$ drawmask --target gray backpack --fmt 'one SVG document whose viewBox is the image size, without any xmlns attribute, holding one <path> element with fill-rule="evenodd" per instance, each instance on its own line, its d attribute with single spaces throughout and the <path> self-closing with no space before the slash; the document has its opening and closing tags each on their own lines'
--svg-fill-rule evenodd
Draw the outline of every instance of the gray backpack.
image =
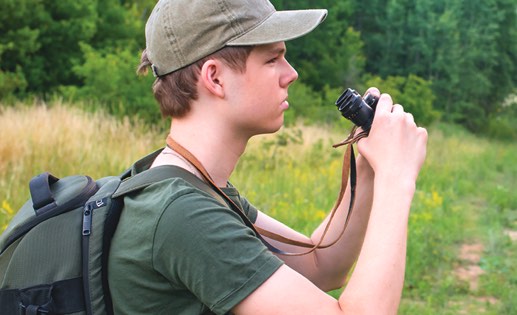
<svg viewBox="0 0 517 315">
<path fill-rule="evenodd" d="M 31 197 L 18 212 L 0 237 L 0 314 L 113 314 L 107 278 L 107 260 L 111 239 L 115 231 L 123 206 L 123 196 L 137 192 L 151 184 L 172 177 L 187 177 L 193 175 L 179 168 L 169 167 L 167 171 L 150 169 L 131 177 L 131 168 L 119 176 L 106 177 L 95 181 L 88 176 L 78 175 L 59 179 L 46 172 L 33 178 L 29 185 Z M 148 168 L 161 149 L 134 164 Z"/>
</svg>

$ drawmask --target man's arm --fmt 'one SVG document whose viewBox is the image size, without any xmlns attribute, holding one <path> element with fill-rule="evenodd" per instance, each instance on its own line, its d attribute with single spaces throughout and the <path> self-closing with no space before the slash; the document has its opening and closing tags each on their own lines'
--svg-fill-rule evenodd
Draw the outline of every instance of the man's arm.
<svg viewBox="0 0 517 315">
<path fill-rule="evenodd" d="M 372 205 L 374 176 L 373 170 L 366 159 L 360 155 L 356 158 L 357 181 L 354 206 L 350 221 L 344 234 L 339 238 L 343 230 L 350 206 L 350 182 L 348 182 L 346 191 L 328 230 L 322 245 L 328 244 L 340 238 L 334 245 L 328 248 L 315 251 L 307 255 L 299 256 L 292 256 L 278 255 L 287 265 L 306 277 L 324 291 L 329 291 L 343 286 L 346 276 L 357 259 L 364 239 Z M 310 237 L 303 235 L 268 216 L 259 212 L 256 224 L 262 228 L 292 239 L 316 245 L 320 240 L 328 223 L 329 216 L 317 227 Z M 309 250 L 268 239 L 274 246 L 288 252 L 303 252 Z M 371 94 L 379 98 L 380 94 L 379 90 L 371 87 L 365 94 Z"/>
<path fill-rule="evenodd" d="M 411 202 L 414 194 L 416 180 L 426 154 L 427 131 L 416 126 L 411 115 L 404 112 L 400 105 L 393 105 L 389 95 L 383 95 L 378 103 L 375 117 L 369 137 L 360 140 L 358 146 L 360 153 L 367 159 L 375 174 L 373 204 L 364 241 L 356 266 L 348 284 L 337 301 L 327 295 L 302 275 L 287 266 L 283 266 L 255 291 L 234 308 L 235 314 L 396 314 L 400 300 L 404 279 L 407 236 L 407 224 Z"/>
<path fill-rule="evenodd" d="M 404 275 L 407 223 L 409 208 L 413 194 L 410 189 L 397 188 L 393 180 L 376 180 L 376 184 L 387 184 L 398 192 L 395 196 L 389 191 L 383 194 L 376 194 L 364 245 L 351 278 L 340 298 L 336 301 L 302 275 L 285 265 L 276 272 L 260 287 L 234 308 L 235 314 L 381 314 L 396 314 L 402 289 Z"/>
<path fill-rule="evenodd" d="M 362 245 L 371 210 L 373 191 L 373 171 L 365 159 L 360 156 L 357 159 L 357 180 L 356 201 L 348 227 L 337 243 L 328 248 L 316 250 L 309 254 L 300 256 L 292 256 L 278 255 L 288 266 L 307 278 L 322 290 L 327 291 L 341 287 L 349 271 L 357 259 Z M 288 227 L 263 213 L 259 212 L 256 223 L 260 227 L 289 238 L 317 245 L 329 220 L 329 216 L 317 227 L 310 237 L 304 235 Z M 336 240 L 342 232 L 349 208 L 350 192 L 350 184 L 348 184 L 345 194 L 323 242 L 323 246 Z M 274 246 L 288 252 L 304 252 L 310 249 L 290 245 L 272 240 L 266 239 Z"/>
</svg>

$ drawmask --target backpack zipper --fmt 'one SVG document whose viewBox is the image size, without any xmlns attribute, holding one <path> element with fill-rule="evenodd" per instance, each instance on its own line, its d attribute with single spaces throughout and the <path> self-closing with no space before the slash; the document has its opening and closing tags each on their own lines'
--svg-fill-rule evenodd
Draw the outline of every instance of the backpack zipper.
<svg viewBox="0 0 517 315">
<path fill-rule="evenodd" d="M 83 211 L 82 239 L 82 268 L 83 286 L 85 301 L 86 314 L 90 315 L 92 312 L 90 292 L 89 279 L 89 243 L 90 237 L 92 230 L 93 214 L 94 210 L 102 207 L 107 206 L 108 200 L 108 196 L 99 200 L 89 202 L 84 206 Z"/>
</svg>

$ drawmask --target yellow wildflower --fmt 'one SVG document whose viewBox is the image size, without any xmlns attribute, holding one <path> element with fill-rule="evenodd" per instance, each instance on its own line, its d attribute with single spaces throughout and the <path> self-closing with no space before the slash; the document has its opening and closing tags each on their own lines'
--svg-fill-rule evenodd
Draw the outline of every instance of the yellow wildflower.
<svg viewBox="0 0 517 315">
<path fill-rule="evenodd" d="M 7 213 L 5 214 L 12 215 L 14 214 L 14 211 L 7 201 L 8 200 L 3 200 L 2 205 L 2 209 Z"/>
</svg>

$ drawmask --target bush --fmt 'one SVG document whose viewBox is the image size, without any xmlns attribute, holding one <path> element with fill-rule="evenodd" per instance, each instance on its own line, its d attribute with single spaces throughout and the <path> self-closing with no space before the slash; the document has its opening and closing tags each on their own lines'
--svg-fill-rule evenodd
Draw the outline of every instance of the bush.
<svg viewBox="0 0 517 315">
<path fill-rule="evenodd" d="M 72 68 L 76 74 L 84 79 L 84 85 L 79 87 L 73 86 L 62 87 L 61 90 L 65 98 L 73 100 L 91 101 L 103 104 L 110 113 L 120 117 L 129 116 L 134 116 L 153 123 L 160 119 L 160 114 L 158 106 L 153 96 L 151 87 L 154 79 L 152 76 L 143 77 L 137 76 L 135 72 L 139 61 L 139 53 L 128 49 L 117 49 L 113 51 L 100 52 L 83 43 L 81 47 L 85 56 L 85 63 Z"/>
<path fill-rule="evenodd" d="M 27 86 L 27 82 L 22 72 L 18 66 L 15 72 L 5 72 L 0 70 L 0 98 L 5 102 L 6 99 L 13 98 L 16 92 L 24 92 Z"/>
<path fill-rule="evenodd" d="M 289 101 L 290 107 L 285 113 L 285 125 L 293 125 L 297 120 L 310 121 L 314 121 L 318 111 L 317 109 L 322 107 L 322 102 L 321 96 L 301 81 L 297 81 L 289 87 Z"/>
<path fill-rule="evenodd" d="M 440 113 L 432 107 L 435 97 L 432 91 L 430 82 L 410 73 L 409 77 L 393 76 L 389 76 L 385 79 L 375 76 L 367 76 L 364 81 L 368 87 L 373 86 L 377 87 L 381 92 L 390 94 L 394 102 L 402 105 L 406 111 L 412 113 L 418 125 L 428 125 L 440 118 Z"/>
<path fill-rule="evenodd" d="M 487 130 L 487 134 L 491 137 L 503 140 L 517 140 L 517 94 L 512 94 L 514 95 L 510 95 L 497 112 L 492 115 L 488 118 Z"/>
<path fill-rule="evenodd" d="M 301 81 L 296 81 L 289 89 L 289 99 L 290 107 L 286 114 L 286 125 L 291 125 L 298 121 L 304 121 L 302 122 L 309 125 L 320 124 L 331 124 L 339 121 L 341 116 L 335 106 L 335 102 L 339 96 L 343 91 L 339 88 L 333 88 L 327 85 L 323 87 L 323 90 L 318 92 L 313 90 L 312 88 Z"/>
</svg>

